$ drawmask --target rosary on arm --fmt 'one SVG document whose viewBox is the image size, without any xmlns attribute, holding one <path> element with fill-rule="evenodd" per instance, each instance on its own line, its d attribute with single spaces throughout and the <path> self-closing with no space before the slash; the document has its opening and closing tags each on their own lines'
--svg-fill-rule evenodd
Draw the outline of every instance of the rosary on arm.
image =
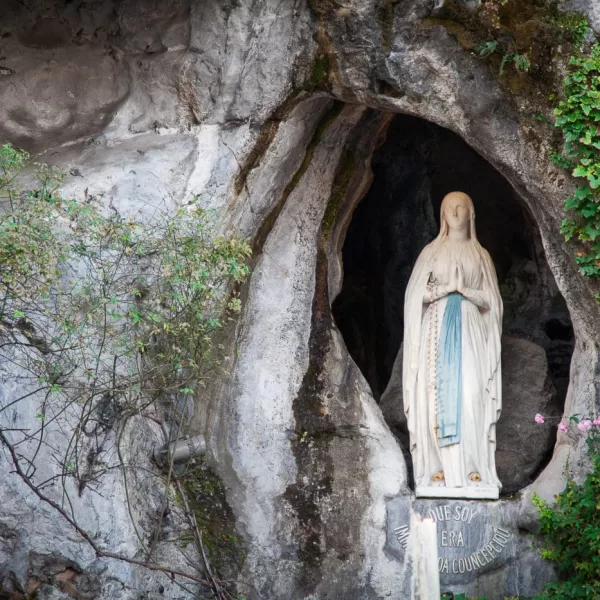
<svg viewBox="0 0 600 600">
<path fill-rule="evenodd" d="M 424 302 L 429 303 L 435 302 L 453 292 L 458 292 L 465 298 L 482 309 L 489 309 L 489 305 L 485 291 L 467 287 L 464 284 L 464 272 L 461 264 L 457 263 L 453 278 L 448 285 L 440 284 L 435 279 L 431 279 L 431 275 L 426 287 L 424 298 Z"/>
<path fill-rule="evenodd" d="M 424 299 L 425 303 L 431 303 L 448 295 L 449 291 L 447 286 L 439 283 L 435 280 L 430 280 L 427 284 Z"/>
</svg>

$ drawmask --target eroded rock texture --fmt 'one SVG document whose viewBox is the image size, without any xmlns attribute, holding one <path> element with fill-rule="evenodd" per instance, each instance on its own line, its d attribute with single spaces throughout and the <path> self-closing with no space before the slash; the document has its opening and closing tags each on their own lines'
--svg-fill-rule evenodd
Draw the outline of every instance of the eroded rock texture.
<svg viewBox="0 0 600 600">
<path fill-rule="evenodd" d="M 505 447 L 521 444 L 529 432 L 516 426 L 549 405 L 567 413 L 596 414 L 599 318 L 592 292 L 579 274 L 559 233 L 563 198 L 573 183 L 549 161 L 550 133 L 544 124 L 524 117 L 516 100 L 487 68 L 441 25 L 425 21 L 437 2 L 286 1 L 54 2 L 10 0 L 0 23 L 0 138 L 27 148 L 70 173 L 63 192 L 79 198 L 92 195 L 126 213 L 178 205 L 194 193 L 219 215 L 222 230 L 237 230 L 252 241 L 255 252 L 241 318 L 229 337 L 232 350 L 228 376 L 215 381 L 197 398 L 191 431 L 206 435 L 212 466 L 225 482 L 238 533 L 248 551 L 237 579 L 251 583 L 239 589 L 253 598 L 256 588 L 263 598 L 405 598 L 410 574 L 405 562 L 388 551 L 390 506 L 407 508 L 413 502 L 403 451 L 377 403 L 391 375 L 401 333 L 397 322 L 383 345 L 371 342 L 382 323 L 395 321 L 409 263 L 435 229 L 440 177 L 450 185 L 452 153 L 434 154 L 432 144 L 444 145 L 448 132 L 421 137 L 416 153 L 401 144 L 389 150 L 396 158 L 373 154 L 396 127 L 393 114 L 404 113 L 447 129 L 464 141 L 463 166 L 470 152 L 487 161 L 478 178 L 481 191 L 493 177 L 496 199 L 487 221 L 483 195 L 477 208 L 483 244 L 498 252 L 513 346 L 529 358 L 527 368 L 505 386 L 515 400 Z M 103 598 L 193 597 L 163 574 L 150 574 L 143 567 L 96 558 L 79 536 L 28 492 L 3 459 L 0 571 L 5 588 L 24 594 L 30 581 L 44 579 L 43 597 L 62 597 L 70 592 Z M 352 214 L 361 215 L 381 196 L 376 214 L 396 200 L 390 188 L 380 188 L 379 167 L 395 164 L 392 176 L 410 191 L 387 226 L 398 233 L 398 222 L 409 217 L 418 224 L 410 244 L 401 239 L 390 257 L 382 238 L 374 245 L 393 274 L 377 289 L 362 292 L 389 302 L 380 315 L 364 314 L 361 327 L 348 326 L 343 338 L 330 308 L 346 284 L 356 286 L 354 300 L 363 301 L 357 281 L 344 280 L 343 247 Z M 454 585 L 453 591 L 487 593 L 490 598 L 533 593 L 542 580 L 525 580 L 517 574 L 540 566 L 523 530 L 534 530 L 530 496 L 535 489 L 548 498 L 563 488 L 565 461 L 576 477 L 585 471 L 583 440 L 559 434 L 551 461 L 538 476 L 544 457 L 519 468 L 519 478 L 506 482 L 516 488 L 535 478 L 518 499 L 500 501 L 496 512 L 509 515 L 521 542 L 513 544 L 509 562 L 495 563 Z M 135 557 L 141 549 L 127 507 L 122 478 L 115 473 L 99 490 L 74 494 L 74 510 L 86 530 L 107 549 Z M 148 535 L 159 504 L 148 456 L 158 436 L 155 424 L 144 423 L 125 433 L 128 454 L 139 459 L 133 515 L 141 536 Z M 29 427 L 35 420 L 36 400 L 2 416 L 14 427 Z M 518 248 L 503 256 L 502 237 L 483 238 L 498 223 Z M 181 560 L 159 544 L 160 562 L 175 565 Z M 52 475 L 52 453 L 43 450 L 36 459 Z M 500 206 L 496 187 L 502 184 L 513 204 Z M 3 389 L 3 402 L 23 392 L 15 385 Z M 424 155 L 436 167 L 425 180 Z M 171 522 L 163 537 L 175 535 L 178 523 Z M 538 458 L 548 449 L 547 438 L 539 442 Z M 523 215 L 524 232 L 514 224 Z"/>
</svg>

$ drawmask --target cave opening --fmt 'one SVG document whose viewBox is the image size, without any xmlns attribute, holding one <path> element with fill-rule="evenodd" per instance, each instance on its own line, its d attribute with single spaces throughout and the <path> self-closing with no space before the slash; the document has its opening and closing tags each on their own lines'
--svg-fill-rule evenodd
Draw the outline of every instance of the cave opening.
<svg viewBox="0 0 600 600">
<path fill-rule="evenodd" d="M 531 482 L 550 459 L 556 438 L 556 422 L 541 425 L 534 422 L 535 413 L 556 416 L 562 415 L 569 379 L 570 362 L 574 346 L 574 334 L 567 306 L 557 287 L 546 260 L 538 228 L 528 209 L 505 178 L 456 134 L 422 119 L 397 114 L 391 121 L 384 142 L 374 151 L 371 164 L 373 179 L 369 189 L 354 211 L 342 248 L 343 285 L 332 306 L 333 315 L 350 354 L 367 380 L 389 426 L 403 448 L 412 481 L 407 431 L 401 396 L 401 347 L 404 330 L 403 314 L 405 289 L 418 254 L 436 235 L 439 227 L 439 211 L 442 198 L 450 191 L 463 191 L 473 198 L 478 238 L 491 255 L 496 269 L 504 306 L 502 346 L 503 409 L 497 428 L 497 467 L 504 494 L 514 493 Z"/>
</svg>

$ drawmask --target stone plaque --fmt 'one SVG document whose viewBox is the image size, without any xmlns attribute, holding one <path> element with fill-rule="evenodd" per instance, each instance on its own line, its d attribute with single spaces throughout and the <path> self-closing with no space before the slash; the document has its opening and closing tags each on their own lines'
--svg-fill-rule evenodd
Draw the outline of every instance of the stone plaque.
<svg viewBox="0 0 600 600">
<path fill-rule="evenodd" d="M 520 537 L 514 522 L 514 513 L 506 503 L 444 499 L 436 500 L 418 499 L 412 502 L 413 509 L 419 514 L 433 518 L 437 525 L 439 559 L 438 564 L 442 589 L 452 584 L 465 584 L 477 578 L 483 573 L 501 568 L 515 558 L 521 545 Z M 410 513 L 410 503 L 404 499 L 395 499 L 388 502 L 388 521 L 387 542 L 390 552 L 404 562 L 409 533 Z"/>
</svg>

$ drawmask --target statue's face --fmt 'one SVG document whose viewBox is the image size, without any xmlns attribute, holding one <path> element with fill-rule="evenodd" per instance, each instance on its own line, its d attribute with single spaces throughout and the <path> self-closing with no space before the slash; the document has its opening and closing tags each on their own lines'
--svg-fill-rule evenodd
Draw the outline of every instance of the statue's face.
<svg viewBox="0 0 600 600">
<path fill-rule="evenodd" d="M 444 215 L 450 229 L 459 230 L 467 228 L 469 220 L 469 207 L 467 201 L 464 197 L 456 195 L 458 196 L 452 196 L 446 200 L 444 210 Z"/>
</svg>

